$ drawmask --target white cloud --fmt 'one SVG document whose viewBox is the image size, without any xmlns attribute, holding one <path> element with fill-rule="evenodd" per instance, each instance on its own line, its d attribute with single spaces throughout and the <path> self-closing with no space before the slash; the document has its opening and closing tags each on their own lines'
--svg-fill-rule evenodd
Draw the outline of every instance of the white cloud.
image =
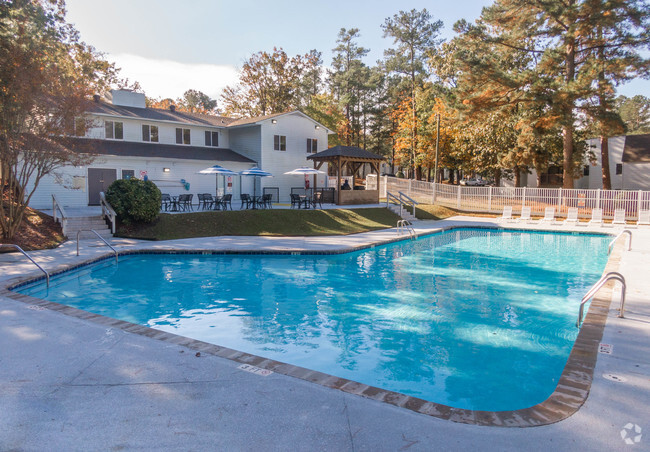
<svg viewBox="0 0 650 452">
<path fill-rule="evenodd" d="M 176 98 L 181 97 L 183 93 L 189 89 L 198 90 L 217 100 L 225 86 L 235 84 L 238 80 L 238 75 L 234 66 L 205 64 L 189 64 L 168 60 L 151 59 L 130 54 L 111 54 L 106 56 L 109 61 L 114 61 L 121 70 L 119 75 L 123 78 L 128 78 L 130 82 L 138 81 L 147 96 L 154 98 Z"/>
</svg>

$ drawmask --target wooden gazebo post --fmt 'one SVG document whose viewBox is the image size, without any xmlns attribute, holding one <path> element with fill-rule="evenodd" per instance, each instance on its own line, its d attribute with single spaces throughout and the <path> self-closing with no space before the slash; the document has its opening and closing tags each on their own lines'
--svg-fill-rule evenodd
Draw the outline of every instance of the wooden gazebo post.
<svg viewBox="0 0 650 452">
<path fill-rule="evenodd" d="M 337 192 L 336 201 L 337 205 L 345 205 L 357 203 L 364 204 L 378 202 L 379 190 L 366 190 L 362 192 L 353 189 L 350 193 L 343 194 L 341 189 L 342 173 L 344 167 L 348 166 L 354 177 L 362 164 L 367 163 L 371 165 L 372 170 L 376 171 L 379 184 L 379 164 L 385 157 L 357 147 L 347 146 L 336 146 L 307 157 L 307 159 L 313 160 L 315 169 L 320 169 L 324 162 L 336 166 L 337 175 L 336 179 L 337 183 L 335 188 Z"/>
<path fill-rule="evenodd" d="M 337 205 L 341 205 L 341 169 L 342 171 L 341 162 L 341 157 L 339 154 L 337 161 L 337 189 L 336 187 L 337 193 Z"/>
</svg>

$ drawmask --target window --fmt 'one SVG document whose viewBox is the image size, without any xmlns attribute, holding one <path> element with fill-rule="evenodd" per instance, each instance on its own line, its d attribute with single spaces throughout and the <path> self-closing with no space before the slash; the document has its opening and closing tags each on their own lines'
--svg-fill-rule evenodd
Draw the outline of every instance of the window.
<svg viewBox="0 0 650 452">
<path fill-rule="evenodd" d="M 219 143 L 219 133 L 217 132 L 205 131 L 205 145 L 208 146 L 218 147 Z"/>
<path fill-rule="evenodd" d="M 159 135 L 158 126 L 148 125 L 142 125 L 142 140 L 148 142 L 159 142 Z"/>
<path fill-rule="evenodd" d="M 317 139 L 307 139 L 307 145 L 306 152 L 309 153 L 316 153 L 318 152 L 317 149 L 318 148 L 317 143 Z"/>
<path fill-rule="evenodd" d="M 123 140 L 123 122 L 105 121 L 105 127 L 106 139 L 114 139 Z"/>
<path fill-rule="evenodd" d="M 615 174 L 617 175 L 621 175 L 622 173 L 622 163 L 618 163 L 620 164 L 616 164 L 616 169 Z"/>
<path fill-rule="evenodd" d="M 583 176 L 589 176 L 590 169 L 589 165 L 585 165 L 587 166 L 584 166 L 583 171 Z"/>
<path fill-rule="evenodd" d="M 135 170 L 129 170 L 123 169 L 122 172 L 122 179 L 126 179 L 127 180 L 132 178 L 135 177 Z"/>
<path fill-rule="evenodd" d="M 176 143 L 179 144 L 184 144 L 189 145 L 190 143 L 190 129 L 178 128 L 176 128 Z"/>
<path fill-rule="evenodd" d="M 286 151 L 286 136 L 280 135 L 274 135 L 274 150 L 281 151 Z"/>
</svg>

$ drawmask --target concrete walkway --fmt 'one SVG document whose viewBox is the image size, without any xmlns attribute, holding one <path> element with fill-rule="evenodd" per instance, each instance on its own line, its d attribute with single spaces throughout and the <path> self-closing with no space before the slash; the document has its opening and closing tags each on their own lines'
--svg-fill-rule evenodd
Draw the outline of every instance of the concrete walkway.
<svg viewBox="0 0 650 452">
<path fill-rule="evenodd" d="M 599 354 L 591 392 L 583 407 L 569 419 L 550 425 L 526 429 L 473 426 L 446 421 L 276 373 L 264 377 L 238 369 L 239 363 L 204 353 L 198 356 L 190 349 L 24 303 L 0 296 L 0 450 L 63 450 L 396 450 L 421 451 L 438 450 L 650 450 L 650 239 L 650 228 L 633 230 L 632 250 L 622 252 L 620 269 L 627 281 L 626 319 L 617 319 L 618 294 L 608 316 L 603 342 L 613 345 L 613 354 Z M 283 238 L 279 237 L 228 237 L 154 242 L 114 239 L 110 243 L 122 249 L 335 250 L 395 239 L 395 229 L 340 237 Z M 31 253 L 48 271 L 107 253 L 106 249 L 89 240 L 82 242 L 81 256 L 77 257 L 75 243 L 69 242 L 57 249 Z M 26 274 L 38 274 L 22 256 L 14 253 L 0 255 L 0 286 Z M 439 222 L 417 222 L 416 229 L 423 233 L 448 225 L 496 225 L 493 219 L 456 217 Z M 638 443 L 627 446 L 620 433 L 629 422 L 643 429 Z M 639 434 L 625 430 L 627 439 Z M 517 228 L 537 227 L 515 224 Z"/>
</svg>

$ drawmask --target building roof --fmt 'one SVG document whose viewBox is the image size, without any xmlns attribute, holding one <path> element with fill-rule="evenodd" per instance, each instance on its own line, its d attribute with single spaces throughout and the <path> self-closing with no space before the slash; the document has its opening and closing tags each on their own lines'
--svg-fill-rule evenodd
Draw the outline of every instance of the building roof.
<svg viewBox="0 0 650 452">
<path fill-rule="evenodd" d="M 168 109 L 144 108 L 114 105 L 109 103 L 101 102 L 92 102 L 88 113 L 103 114 L 138 119 L 146 119 L 158 121 L 169 121 L 201 126 L 218 127 L 226 127 L 237 120 L 236 119 L 213 115 L 208 115 L 196 113 L 191 113 L 179 111 L 172 111 Z"/>
<path fill-rule="evenodd" d="M 349 159 L 372 160 L 382 160 L 386 159 L 382 156 L 355 146 L 341 146 L 339 145 L 325 150 L 307 157 L 307 159 L 318 160 L 330 159 L 338 157 L 343 157 Z"/>
<path fill-rule="evenodd" d="M 630 135 L 626 136 L 622 159 L 623 162 L 628 163 L 650 163 L 650 134 L 644 134 L 640 135 Z"/>
<path fill-rule="evenodd" d="M 278 113 L 248 118 L 244 118 L 232 120 L 232 122 L 228 125 L 234 127 L 244 125 L 250 125 L 281 116 L 297 112 L 299 111 L 291 111 L 289 112 Z"/>
<path fill-rule="evenodd" d="M 227 148 L 192 146 L 186 146 L 165 144 L 108 140 L 68 137 L 63 137 L 56 140 L 75 152 L 128 157 L 163 158 L 192 160 L 255 163 L 254 161 Z"/>
</svg>

